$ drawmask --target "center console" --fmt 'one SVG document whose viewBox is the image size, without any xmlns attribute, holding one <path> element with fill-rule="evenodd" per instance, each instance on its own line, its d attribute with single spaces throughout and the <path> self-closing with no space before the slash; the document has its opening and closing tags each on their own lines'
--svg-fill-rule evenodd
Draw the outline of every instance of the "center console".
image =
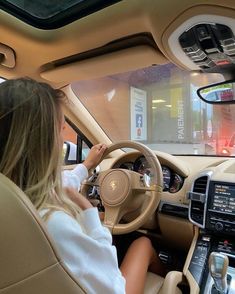
<svg viewBox="0 0 235 294">
<path fill-rule="evenodd" d="M 213 280 L 210 274 L 208 260 L 211 253 L 214 252 L 222 253 L 228 256 L 229 260 L 228 275 L 228 286 L 229 292 L 226 293 L 230 294 L 235 293 L 234 285 L 235 281 L 235 238 L 231 237 L 227 238 L 220 236 L 214 236 L 205 232 L 201 231 L 198 237 L 194 251 L 188 269 L 197 283 L 200 289 L 200 293 L 210 294 L 213 293 L 211 290 L 213 285 Z M 213 292 L 218 294 L 219 292 Z"/>
<path fill-rule="evenodd" d="M 200 228 L 199 233 L 189 265 L 188 270 L 199 287 L 201 294 L 212 294 L 223 293 L 216 290 L 215 288 L 213 279 L 211 276 L 208 261 L 209 257 L 212 252 L 216 253 L 220 253 L 227 256 L 229 260 L 229 265 L 227 269 L 227 276 L 228 290 L 226 290 L 226 294 L 230 294 L 235 293 L 235 184 L 228 182 L 212 180 L 212 172 L 208 172 L 200 175 L 194 182 L 192 189 L 188 194 L 188 198 L 190 199 L 189 212 L 189 220 Z"/>
<path fill-rule="evenodd" d="M 227 184 L 229 183 L 211 181 L 209 188 L 207 204 L 206 223 L 206 228 L 218 232 L 222 232 L 231 235 L 235 235 L 235 185 Z"/>
</svg>

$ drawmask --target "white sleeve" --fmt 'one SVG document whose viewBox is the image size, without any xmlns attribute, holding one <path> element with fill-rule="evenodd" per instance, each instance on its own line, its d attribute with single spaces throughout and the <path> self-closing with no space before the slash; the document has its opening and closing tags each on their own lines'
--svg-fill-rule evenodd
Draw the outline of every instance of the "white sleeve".
<svg viewBox="0 0 235 294">
<path fill-rule="evenodd" d="M 82 164 L 78 164 L 73 170 L 66 170 L 62 171 L 62 186 L 65 187 L 71 187 L 77 189 L 79 192 L 81 185 L 81 184 L 88 176 L 88 171 L 86 167 Z"/>
<path fill-rule="evenodd" d="M 116 248 L 112 244 L 112 237 L 107 228 L 103 227 L 100 221 L 97 209 L 95 208 L 89 208 L 81 213 L 81 225 L 74 219 L 62 211 L 53 212 L 48 221 L 47 224 L 48 231 L 55 243 L 61 258 L 77 280 L 89 294 L 101 294 L 106 293 L 121 294 L 125 293 L 125 280 L 118 267 Z"/>
</svg>

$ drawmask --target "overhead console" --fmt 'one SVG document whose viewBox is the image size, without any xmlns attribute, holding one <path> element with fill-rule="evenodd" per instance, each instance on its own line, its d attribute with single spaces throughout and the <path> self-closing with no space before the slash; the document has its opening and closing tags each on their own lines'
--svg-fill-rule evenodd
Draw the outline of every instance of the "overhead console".
<svg viewBox="0 0 235 294">
<path fill-rule="evenodd" d="M 202 23 L 197 25 L 196 25 L 185 31 L 179 36 L 179 42 L 183 50 L 190 60 L 200 67 L 204 71 L 220 66 L 229 65 L 235 64 L 235 38 L 233 33 L 231 29 L 226 25 L 215 23 Z"/>
<path fill-rule="evenodd" d="M 233 72 L 235 67 L 235 37 L 234 10 L 214 5 L 202 6 L 198 5 L 187 10 L 179 16 L 176 19 L 166 30 L 163 35 L 162 40 L 163 48 L 164 52 L 171 61 L 186 69 L 207 72 Z"/>
</svg>

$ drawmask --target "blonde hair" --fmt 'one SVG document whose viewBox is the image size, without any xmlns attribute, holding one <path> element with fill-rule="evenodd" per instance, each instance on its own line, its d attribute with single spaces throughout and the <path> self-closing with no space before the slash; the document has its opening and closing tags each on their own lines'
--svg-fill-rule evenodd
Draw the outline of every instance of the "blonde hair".
<svg viewBox="0 0 235 294">
<path fill-rule="evenodd" d="M 77 216 L 78 207 L 62 193 L 61 180 L 62 140 L 60 134 L 60 130 L 62 122 L 62 115 L 61 104 L 64 99 L 65 95 L 62 91 L 54 89 L 46 83 L 40 83 L 28 78 L 21 78 L 3 82 L 0 86 L 0 172 L 8 177 L 25 192 L 37 209 L 47 208 L 64 210 L 75 217 Z"/>
</svg>

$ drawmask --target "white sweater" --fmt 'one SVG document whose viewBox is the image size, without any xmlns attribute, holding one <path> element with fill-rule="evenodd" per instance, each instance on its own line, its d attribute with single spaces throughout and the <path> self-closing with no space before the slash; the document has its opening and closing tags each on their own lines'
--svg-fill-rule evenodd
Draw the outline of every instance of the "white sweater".
<svg viewBox="0 0 235 294">
<path fill-rule="evenodd" d="M 103 227 L 100 221 L 97 208 L 89 208 L 81 213 L 81 219 L 80 223 L 69 215 L 61 211 L 53 212 L 46 224 L 49 234 L 53 239 L 61 258 L 73 275 L 83 287 L 88 294 L 120 294 L 125 293 L 125 280 L 118 267 L 117 255 L 115 246 L 112 246 L 112 237 L 107 228 Z M 47 211 L 43 210 L 40 214 L 42 215 Z"/>
<path fill-rule="evenodd" d="M 62 171 L 62 183 L 64 187 L 71 187 L 78 190 L 79 192 L 81 184 L 88 176 L 88 172 L 86 167 L 82 164 L 78 164 L 73 170 L 66 170 Z"/>
<path fill-rule="evenodd" d="M 88 294 L 120 294 L 125 293 L 125 280 L 118 267 L 117 254 L 115 246 L 112 246 L 112 237 L 108 229 L 101 224 L 97 208 L 90 208 L 80 213 L 80 222 L 65 213 L 61 211 L 57 211 L 53 212 L 46 223 L 48 231 L 56 246 L 59 254 L 62 260 L 73 275 L 84 288 Z M 62 172 L 62 176 L 63 186 L 68 186 L 80 190 L 81 182 L 88 176 L 88 172 L 86 168 L 83 164 L 78 164 L 75 169 Z M 47 211 L 43 210 L 39 213 L 42 217 Z"/>
</svg>

